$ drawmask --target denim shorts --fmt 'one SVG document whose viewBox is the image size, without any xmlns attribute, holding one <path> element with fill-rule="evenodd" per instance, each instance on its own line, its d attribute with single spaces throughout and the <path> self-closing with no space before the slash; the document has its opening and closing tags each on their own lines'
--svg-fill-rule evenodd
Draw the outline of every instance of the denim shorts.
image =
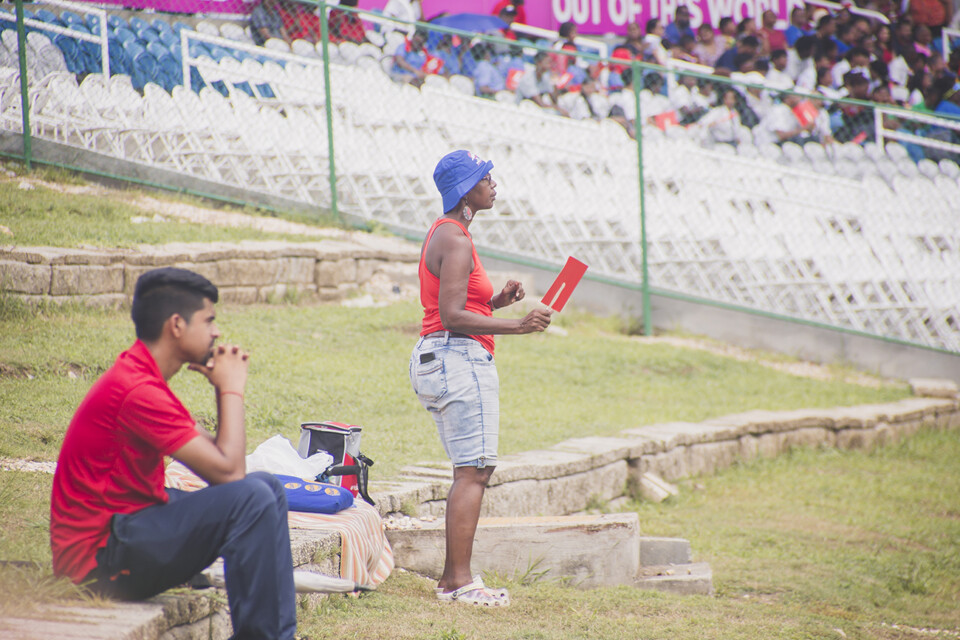
<svg viewBox="0 0 960 640">
<path fill-rule="evenodd" d="M 473 466 L 479 468 L 496 465 L 499 427 L 499 380 L 493 357 L 478 341 L 468 338 L 441 337 L 420 338 L 412 352 L 409 368 L 411 383 L 421 403 L 435 420 L 443 447 L 455 467 Z"/>
</svg>

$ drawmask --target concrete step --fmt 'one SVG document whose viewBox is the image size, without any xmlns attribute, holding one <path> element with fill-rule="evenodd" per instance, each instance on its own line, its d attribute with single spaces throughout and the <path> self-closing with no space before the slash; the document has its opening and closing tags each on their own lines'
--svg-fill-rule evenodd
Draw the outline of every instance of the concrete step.
<svg viewBox="0 0 960 640">
<path fill-rule="evenodd" d="M 650 589 L 682 595 L 713 595 L 712 571 L 707 563 L 687 563 L 642 567 L 634 584 L 637 588 Z"/>
<path fill-rule="evenodd" d="M 581 588 L 633 583 L 640 567 L 639 522 L 636 514 L 615 514 L 551 517 L 481 518 L 475 537 L 472 568 L 477 572 L 495 573 L 513 579 L 536 575 L 546 579 L 564 579 Z M 424 524 L 422 529 L 395 530 L 387 532 L 398 566 L 436 579 L 442 571 L 444 556 L 444 520 Z"/>
<path fill-rule="evenodd" d="M 627 584 L 673 591 L 677 593 L 712 593 L 712 580 L 708 564 L 691 564 L 691 549 L 689 541 L 679 538 L 640 536 L 638 515 L 631 513 L 543 517 L 481 518 L 475 538 L 472 567 L 474 571 L 498 574 L 511 579 L 528 579 L 565 580 L 581 588 Z M 386 531 L 398 566 L 437 579 L 442 571 L 444 556 L 444 523 L 443 519 L 419 524 L 419 528 Z"/>
</svg>

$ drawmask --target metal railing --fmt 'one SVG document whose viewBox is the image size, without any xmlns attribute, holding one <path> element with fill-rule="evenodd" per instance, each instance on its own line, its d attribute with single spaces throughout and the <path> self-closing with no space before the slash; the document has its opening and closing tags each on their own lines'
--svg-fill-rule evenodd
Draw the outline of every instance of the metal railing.
<svg viewBox="0 0 960 640">
<path fill-rule="evenodd" d="M 31 160 L 29 141 L 34 135 L 134 163 L 150 165 L 231 188 L 274 196 L 390 227 L 409 237 L 419 237 L 441 211 L 430 176 L 437 159 L 454 148 L 466 148 L 494 161 L 498 203 L 474 231 L 482 252 L 527 264 L 557 265 L 573 254 L 591 266 L 590 277 L 642 292 L 645 329 L 652 329 L 650 298 L 653 294 L 732 308 L 953 353 L 960 352 L 960 232 L 953 218 L 960 205 L 957 121 L 872 103 L 823 99 L 734 82 L 680 62 L 664 67 L 542 47 L 560 69 L 574 56 L 592 73 L 603 67 L 635 80 L 619 92 L 556 91 L 540 105 L 506 89 L 486 99 L 464 75 L 404 75 L 391 65 L 393 51 L 383 51 L 381 60 L 356 60 L 356 45 L 335 45 L 322 19 L 320 58 L 300 56 L 185 29 L 179 33 L 184 85 L 169 93 L 147 84 L 142 95 L 95 73 L 80 82 L 62 74 L 45 83 L 29 79 L 23 45 L 21 83 L 36 94 L 34 107 L 4 108 L 4 123 L 23 116 L 24 159 Z M 437 42 L 452 34 L 510 52 L 539 51 L 539 46 L 421 24 Z M 235 53 L 226 66 L 190 49 L 197 42 Z M 456 63 L 482 65 L 487 48 L 462 50 Z M 387 18 L 341 8 L 373 25 L 391 23 Z M 779 130 L 772 113 L 797 121 L 798 131 Z M 189 84 L 195 71 L 205 87 L 196 95 Z M 513 61 L 532 74 L 527 53 Z M 44 120 L 31 126 L 30 113 Z"/>
</svg>

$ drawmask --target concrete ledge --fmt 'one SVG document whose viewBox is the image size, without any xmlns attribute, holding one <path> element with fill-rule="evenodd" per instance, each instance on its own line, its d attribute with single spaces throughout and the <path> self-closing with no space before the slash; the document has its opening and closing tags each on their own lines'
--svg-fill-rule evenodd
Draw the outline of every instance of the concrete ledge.
<svg viewBox="0 0 960 640">
<path fill-rule="evenodd" d="M 0 247 L 0 289 L 30 302 L 47 301 L 56 303 L 74 300 L 97 306 L 116 306 L 130 300 L 137 278 L 144 272 L 160 266 L 174 266 L 199 272 L 218 286 L 225 301 L 242 304 L 262 302 L 292 294 L 309 296 L 326 301 L 340 301 L 367 284 L 412 290 L 417 284 L 418 247 L 400 240 L 355 232 L 343 232 L 344 238 L 305 243 L 262 241 L 243 241 L 236 243 L 173 243 L 159 246 L 143 245 L 135 249 L 92 250 L 50 247 Z"/>
<path fill-rule="evenodd" d="M 890 403 L 847 407 L 785 411 L 752 411 L 720 417 L 699 423 L 673 422 L 626 429 L 616 436 L 574 438 L 548 448 L 503 456 L 492 479 L 482 516 L 559 516 L 579 512 L 598 500 L 604 502 L 625 496 L 637 497 L 645 474 L 652 473 L 667 481 L 715 473 L 738 462 L 779 455 L 795 447 L 836 447 L 842 449 L 867 449 L 896 442 L 924 428 L 960 429 L 960 400 L 942 395 L 949 385 L 928 384 L 934 397 L 913 397 Z M 449 464 L 424 463 L 402 469 L 399 483 L 373 483 L 374 494 L 382 514 L 405 512 L 409 515 L 442 516 L 453 471 Z"/>
</svg>

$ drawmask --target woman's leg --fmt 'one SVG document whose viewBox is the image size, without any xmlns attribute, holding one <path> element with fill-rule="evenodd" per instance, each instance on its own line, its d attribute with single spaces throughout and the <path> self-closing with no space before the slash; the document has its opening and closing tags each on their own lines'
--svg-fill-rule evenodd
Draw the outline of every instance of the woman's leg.
<svg viewBox="0 0 960 640">
<path fill-rule="evenodd" d="M 470 583 L 473 579 L 471 571 L 471 561 L 474 538 L 478 522 L 484 491 L 494 470 L 492 466 L 480 468 L 472 466 L 454 468 L 454 481 L 448 496 L 445 520 L 446 546 L 446 555 L 443 573 L 437 586 L 445 591 L 451 591 Z"/>
</svg>

